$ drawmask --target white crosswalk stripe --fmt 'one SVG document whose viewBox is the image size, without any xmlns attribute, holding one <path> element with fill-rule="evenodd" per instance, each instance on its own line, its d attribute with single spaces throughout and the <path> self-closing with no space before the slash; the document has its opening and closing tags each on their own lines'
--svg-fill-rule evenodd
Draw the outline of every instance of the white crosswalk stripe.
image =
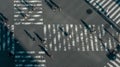
<svg viewBox="0 0 120 67">
<path fill-rule="evenodd" d="M 27 6 L 21 3 L 21 1 L 24 1 L 22 0 L 14 0 L 14 22 L 16 23 L 13 23 L 17 25 L 22 24 L 29 25 L 30 24 L 34 24 L 38 25 L 43 24 L 43 21 L 42 12 L 43 14 L 42 9 L 42 0 L 33 0 L 35 1 L 31 0 L 24 0 L 28 3 L 29 3 L 30 6 L 33 6 L 31 7 L 30 8 L 27 4 Z M 35 10 L 29 10 L 33 8 Z M 27 15 L 25 17 L 21 15 Z"/>
<path fill-rule="evenodd" d="M 108 17 L 109 18 L 117 24 L 120 23 L 120 9 L 119 4 L 118 4 L 113 0 L 86 0 L 95 7 L 101 12 L 102 12 L 104 15 L 104 11 L 108 14 L 105 14 L 107 18 Z M 101 9 L 105 9 L 104 10 L 103 12 Z M 100 6 L 101 6 L 101 7 L 100 8 Z"/>
<path fill-rule="evenodd" d="M 110 60 L 107 64 L 107 65 L 103 66 L 105 67 L 105 66 L 108 67 L 120 67 L 120 54 L 117 54 L 117 58 L 114 60 Z"/>
<path fill-rule="evenodd" d="M 111 37 L 109 36 L 106 41 L 104 38 L 104 36 L 107 34 L 104 34 L 103 27 L 102 25 L 98 26 L 92 25 L 92 27 L 97 31 L 93 33 L 96 33 L 94 34 L 90 34 L 90 32 L 83 26 L 79 24 L 80 25 L 72 24 L 68 24 L 64 25 L 60 24 L 47 24 L 45 25 L 44 25 L 43 29 L 45 30 L 44 33 L 44 37 L 48 39 L 45 39 L 48 41 L 45 44 L 48 50 L 55 51 L 66 51 L 70 50 L 75 51 L 102 51 L 104 50 L 102 46 L 101 47 L 101 42 L 97 39 L 97 35 L 104 39 L 105 41 L 105 45 L 109 48 L 111 49 L 112 48 L 116 47 L 117 42 Z M 67 36 L 59 29 L 59 25 L 60 27 L 61 25 L 65 32 L 66 31 L 68 33 L 69 33 L 71 34 Z M 118 37 L 119 35 L 119 34 L 115 32 L 111 33 L 115 35 L 114 36 Z"/>
<path fill-rule="evenodd" d="M 109 63 L 106 64 L 110 67 L 114 67 Z M 107 67 L 107 66 L 106 65 L 106 67 Z"/>
<path fill-rule="evenodd" d="M 37 52 L 35 51 L 16 51 L 15 54 L 15 67 L 46 67 L 45 63 L 46 65 L 46 61 L 44 55 L 45 53 L 42 51 Z"/>
</svg>

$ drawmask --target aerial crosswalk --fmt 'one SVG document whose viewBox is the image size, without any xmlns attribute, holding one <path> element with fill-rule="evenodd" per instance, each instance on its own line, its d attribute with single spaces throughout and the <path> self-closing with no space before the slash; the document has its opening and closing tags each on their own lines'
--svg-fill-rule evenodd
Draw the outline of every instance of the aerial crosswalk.
<svg viewBox="0 0 120 67">
<path fill-rule="evenodd" d="M 90 27 L 94 27 L 92 28 L 96 30 L 95 31 L 92 35 L 86 28 L 86 27 L 80 24 L 44 24 L 43 23 L 43 15 L 42 17 L 43 11 L 42 4 L 42 0 L 25 0 L 27 1 L 21 0 L 14 0 L 14 24 L 16 25 L 23 24 L 27 25 L 32 24 L 43 24 L 43 27 L 44 35 L 45 40 L 46 40 L 44 44 L 47 50 L 49 51 L 53 51 L 57 52 L 62 51 L 105 51 L 105 50 L 101 44 L 101 43 L 97 38 L 98 36 L 103 39 L 105 46 L 106 46 L 110 49 L 115 48 L 118 43 L 118 42 L 104 31 L 104 25 L 102 24 L 98 26 L 94 25 L 90 25 Z M 15 67 L 46 67 L 46 63 L 45 54 L 43 51 L 15 51 Z M 101 12 L 117 24 L 120 23 L 120 9 L 119 4 L 116 4 L 115 0 L 85 0 L 87 1 L 95 7 Z M 5 34 L 2 32 L 6 29 L 0 29 L 0 31 L 1 36 L 0 43 L 4 44 L 1 47 L 0 45 L 0 50 L 5 50 L 7 45 L 7 47 L 9 47 L 10 46 L 9 42 L 13 42 L 12 39 L 13 38 L 8 37 L 10 34 L 10 32 L 9 32 Z M 110 61 L 103 67 L 119 67 L 120 65 L 120 56 L 118 53 L 117 55 L 117 59 L 114 61 Z M 110 32 L 118 39 L 120 35 L 119 34 L 118 32 Z M 63 27 L 62 28 L 66 33 L 65 33 L 59 29 L 59 27 Z M 12 48 L 8 48 L 14 50 L 14 47 L 10 47 Z M 67 32 L 70 35 L 66 36 L 66 34 Z M 27 4 L 27 5 L 25 4 L 26 2 Z M 1 26 L 0 26 L 1 28 L 3 27 Z M 4 45 L 5 43 L 6 45 Z M 6 41 L 8 42 L 5 42 Z"/>
<path fill-rule="evenodd" d="M 43 24 L 43 20 L 42 13 L 43 13 L 42 8 L 42 0 L 33 0 L 35 1 L 31 0 L 14 0 L 14 24 L 18 25 L 21 24 L 29 25 L 30 24 Z"/>
<path fill-rule="evenodd" d="M 44 25 L 44 37 L 46 40 L 45 46 L 46 46 L 48 50 L 53 51 L 66 51 L 70 50 L 77 51 L 104 51 L 103 46 L 102 48 L 101 43 L 97 38 L 98 36 L 104 40 L 104 44 L 109 48 L 111 49 L 112 48 L 116 47 L 117 42 L 110 36 L 106 36 L 107 35 L 103 29 L 104 26 L 102 25 L 98 26 L 94 25 L 90 25 L 97 31 L 93 32 L 96 34 L 91 34 L 85 27 L 80 24 L 76 25 L 78 24 L 65 24 L 67 25 L 59 24 L 48 24 Z M 69 36 L 65 36 L 65 34 L 58 28 L 61 27 L 66 31 L 66 32 L 70 34 Z M 113 34 L 117 37 L 120 35 L 116 32 L 112 32 L 112 34 Z M 106 37 L 108 38 L 106 40 L 105 36 Z"/>
<path fill-rule="evenodd" d="M 45 53 L 42 51 L 37 51 L 39 52 L 35 51 L 16 51 L 15 54 L 15 67 L 46 67 L 46 61 L 44 55 Z"/>
<path fill-rule="evenodd" d="M 95 7 L 101 12 L 105 15 L 107 15 L 105 16 L 109 18 L 117 24 L 120 23 L 120 8 L 119 4 L 116 4 L 118 3 L 114 0 L 85 0 L 87 1 Z"/>
</svg>

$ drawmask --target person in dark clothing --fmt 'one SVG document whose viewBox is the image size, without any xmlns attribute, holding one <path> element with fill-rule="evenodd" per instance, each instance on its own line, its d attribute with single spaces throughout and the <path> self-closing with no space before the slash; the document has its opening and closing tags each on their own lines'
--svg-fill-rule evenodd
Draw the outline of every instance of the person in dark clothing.
<svg viewBox="0 0 120 67">
<path fill-rule="evenodd" d="M 61 10 L 61 9 L 56 3 L 51 0 L 45 0 L 46 4 L 54 11 L 56 11 L 58 9 L 60 12 Z"/>
<path fill-rule="evenodd" d="M 29 11 L 33 11 L 34 10 L 34 6 L 33 6 L 25 0 L 20 0 L 21 4 L 25 5 L 25 6 L 28 10 Z"/>
<path fill-rule="evenodd" d="M 1 12 L 0 15 L 0 21 L 5 22 L 3 23 L 7 24 L 8 20 L 7 16 L 6 18 Z"/>
<path fill-rule="evenodd" d="M 53 5 L 59 9 L 60 12 L 61 10 L 62 9 L 58 6 L 60 5 L 58 5 L 54 2 L 52 1 L 54 0 L 49 0 Z"/>
<path fill-rule="evenodd" d="M 24 31 L 30 38 L 31 39 L 34 41 L 35 41 L 35 37 L 32 36 L 28 31 L 24 29 Z"/>
<path fill-rule="evenodd" d="M 60 26 L 59 28 L 61 32 L 63 32 L 65 36 L 69 36 L 71 34 L 67 32 L 63 29 L 64 28 Z"/>
<path fill-rule="evenodd" d="M 52 58 L 52 55 L 49 54 L 48 51 L 45 49 L 46 48 L 40 45 L 38 45 L 41 49 L 41 50 L 45 52 L 45 53 L 48 57 Z"/>
<path fill-rule="evenodd" d="M 40 37 L 35 31 L 34 33 L 41 42 L 44 43 L 45 41 L 46 40 L 42 39 L 42 37 Z"/>
<path fill-rule="evenodd" d="M 21 16 L 25 19 L 29 18 L 28 17 L 28 15 L 22 12 L 22 10 L 15 6 L 15 8 L 19 11 Z"/>
</svg>

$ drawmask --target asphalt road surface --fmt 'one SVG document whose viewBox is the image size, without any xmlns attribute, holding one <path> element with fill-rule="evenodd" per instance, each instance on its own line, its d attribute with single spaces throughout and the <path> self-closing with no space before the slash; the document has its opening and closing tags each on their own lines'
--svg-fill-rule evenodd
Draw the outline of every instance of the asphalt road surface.
<svg viewBox="0 0 120 67">
<path fill-rule="evenodd" d="M 9 67 L 7 66 L 14 67 L 64 67 L 113 67 L 119 67 L 120 65 L 120 56 L 118 53 L 117 55 L 117 59 L 113 61 L 111 61 L 106 57 L 106 53 L 105 49 L 101 46 L 101 42 L 97 39 L 97 36 L 101 37 L 104 41 L 106 46 L 111 49 L 114 49 L 118 43 L 116 40 L 107 33 L 104 30 L 104 24 L 108 24 L 108 23 L 101 15 L 97 13 L 95 9 L 94 9 L 87 3 L 83 0 L 72 0 L 74 1 L 66 0 L 51 0 L 61 7 L 61 11 L 55 11 L 51 10 L 49 6 L 46 4 L 45 0 L 38 0 L 34 1 L 30 0 L 25 0 L 28 2 L 33 5 L 34 5 L 36 10 L 29 12 L 23 4 L 20 4 L 19 0 L 3 0 L 5 1 L 0 1 L 0 12 L 2 12 L 9 20 L 8 25 L 11 25 L 9 26 L 10 32 L 12 29 L 14 33 L 13 40 L 15 40 L 13 45 L 9 47 L 12 47 L 10 51 L 15 51 L 13 52 L 14 58 L 13 56 L 9 56 L 8 44 L 4 44 L 4 42 L 1 43 L 0 50 L 0 66 L 5 67 Z M 85 21 L 90 26 L 95 30 L 94 34 L 91 34 L 90 32 L 84 25 L 81 21 L 81 19 Z M 113 34 L 115 38 L 119 40 L 120 36 L 118 32 L 116 32 L 111 26 L 107 29 Z M 28 15 L 28 19 L 24 19 L 20 14 L 15 8 L 15 6 L 16 6 L 21 9 L 24 13 Z M 1 40 L 5 40 L 6 38 L 4 35 L 5 30 L 3 26 L 0 31 L 1 31 Z M 51 57 L 46 55 L 46 54 L 38 45 L 45 47 L 45 49 L 51 56 Z M 40 39 L 40 38 L 46 41 L 42 42 Z M 3 51 L 3 46 L 7 46 L 6 47 Z M 63 31 L 60 30 L 60 27 L 62 27 Z M 36 32 L 39 36 L 39 37 L 35 34 Z M 66 34 L 70 34 L 67 37 Z M 119 24 L 117 20 L 118 26 Z M 111 18 L 107 19 L 110 20 Z"/>
</svg>

